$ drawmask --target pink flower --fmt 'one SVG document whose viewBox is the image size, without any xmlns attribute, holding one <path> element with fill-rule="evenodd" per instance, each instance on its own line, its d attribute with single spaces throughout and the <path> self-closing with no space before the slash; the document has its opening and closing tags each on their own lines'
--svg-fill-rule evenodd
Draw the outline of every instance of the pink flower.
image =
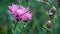
<svg viewBox="0 0 60 34">
<path fill-rule="evenodd" d="M 17 13 L 16 10 L 20 7 L 16 4 L 17 5 L 13 4 L 11 5 L 13 6 L 9 6 L 9 9 L 12 11 L 10 13 L 15 15 Z"/>
<path fill-rule="evenodd" d="M 23 20 L 27 20 L 32 19 L 32 14 L 29 12 L 27 12 L 27 13 L 21 16 L 21 17 Z"/>
<path fill-rule="evenodd" d="M 31 20 L 32 18 L 32 12 L 31 14 L 29 10 L 30 10 L 28 7 L 26 8 L 22 6 L 18 6 L 17 4 L 12 4 L 12 6 L 9 6 L 10 11 L 11 9 L 10 13 L 12 14 L 19 20 L 23 19 L 24 20 Z"/>
</svg>

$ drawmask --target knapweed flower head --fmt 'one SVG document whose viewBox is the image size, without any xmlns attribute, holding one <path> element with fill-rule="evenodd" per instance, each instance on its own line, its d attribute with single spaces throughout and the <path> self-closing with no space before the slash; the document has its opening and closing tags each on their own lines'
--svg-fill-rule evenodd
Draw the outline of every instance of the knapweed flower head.
<svg viewBox="0 0 60 34">
<path fill-rule="evenodd" d="M 10 6 L 9 7 L 10 12 L 9 13 L 14 15 L 17 19 L 18 20 L 22 20 L 20 19 L 27 20 L 29 19 L 30 21 L 32 18 L 32 13 L 30 13 L 29 9 L 30 11 L 29 7 L 25 8 L 27 7 L 20 6 L 16 4 L 13 4 Z"/>
</svg>

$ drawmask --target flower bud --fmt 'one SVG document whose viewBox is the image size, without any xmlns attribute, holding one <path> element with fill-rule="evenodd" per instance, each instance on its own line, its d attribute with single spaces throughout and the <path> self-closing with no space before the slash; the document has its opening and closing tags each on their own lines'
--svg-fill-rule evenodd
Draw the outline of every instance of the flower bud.
<svg viewBox="0 0 60 34">
<path fill-rule="evenodd" d="M 51 8 L 51 11 L 54 15 L 56 12 L 56 8 L 54 6 Z"/>
<path fill-rule="evenodd" d="M 49 11 L 49 15 L 50 17 L 54 15 L 56 12 L 56 8 L 53 6 Z"/>
<path fill-rule="evenodd" d="M 46 25 L 49 29 L 51 26 L 52 25 L 50 19 L 49 21 L 47 21 Z"/>
</svg>

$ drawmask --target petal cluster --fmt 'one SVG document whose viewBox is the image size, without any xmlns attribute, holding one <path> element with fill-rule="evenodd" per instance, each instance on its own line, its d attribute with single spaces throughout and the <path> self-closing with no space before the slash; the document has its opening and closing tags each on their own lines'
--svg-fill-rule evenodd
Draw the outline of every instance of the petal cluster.
<svg viewBox="0 0 60 34">
<path fill-rule="evenodd" d="M 27 19 L 31 20 L 32 18 L 32 13 L 28 10 L 30 10 L 29 7 L 25 8 L 27 7 L 20 6 L 16 4 L 12 4 L 12 5 L 8 7 L 10 11 L 9 13 L 12 14 L 19 20 L 23 19 L 24 20 L 29 20 Z"/>
</svg>

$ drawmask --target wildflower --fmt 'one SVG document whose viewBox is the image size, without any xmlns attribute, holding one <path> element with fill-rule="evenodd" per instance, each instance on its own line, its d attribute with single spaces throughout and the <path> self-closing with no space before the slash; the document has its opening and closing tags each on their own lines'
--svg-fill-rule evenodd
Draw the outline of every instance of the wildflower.
<svg viewBox="0 0 60 34">
<path fill-rule="evenodd" d="M 9 6 L 10 12 L 10 13 L 14 15 L 18 21 L 22 19 L 25 20 L 31 20 L 32 18 L 32 12 L 31 14 L 29 10 L 30 10 L 28 7 L 26 8 L 22 6 L 18 6 L 17 4 L 12 4 L 12 6 Z"/>
</svg>

